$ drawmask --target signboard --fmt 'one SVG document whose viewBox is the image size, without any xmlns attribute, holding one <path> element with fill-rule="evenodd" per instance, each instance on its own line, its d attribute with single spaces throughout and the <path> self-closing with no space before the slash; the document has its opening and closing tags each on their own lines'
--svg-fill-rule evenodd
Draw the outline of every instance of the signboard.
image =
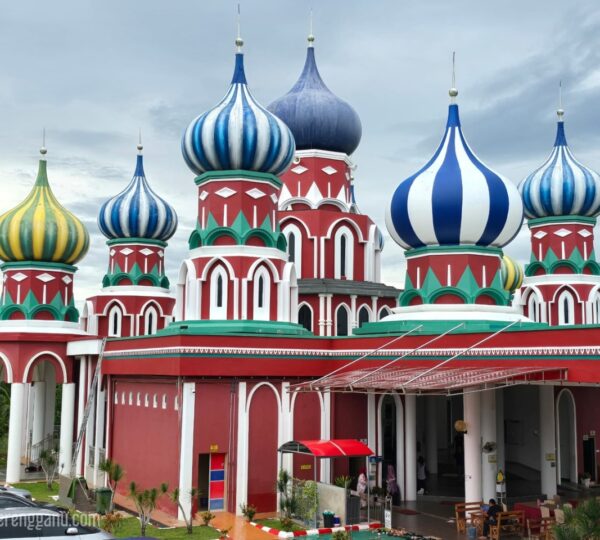
<svg viewBox="0 0 600 540">
<path fill-rule="evenodd" d="M 300 470 L 311 470 L 312 468 L 312 464 L 303 464 L 300 466 Z"/>
<path fill-rule="evenodd" d="M 497 459 L 496 454 L 488 454 L 488 463 L 497 463 Z"/>
<path fill-rule="evenodd" d="M 392 514 L 391 509 L 385 509 L 384 512 L 384 526 L 387 530 L 392 528 Z"/>
<path fill-rule="evenodd" d="M 217 444 L 211 444 L 209 448 L 209 452 L 212 453 L 218 452 L 219 450 L 219 445 Z"/>
<path fill-rule="evenodd" d="M 548 461 L 556 461 L 556 458 L 555 453 L 546 453 L 545 456 L 545 460 Z"/>
</svg>

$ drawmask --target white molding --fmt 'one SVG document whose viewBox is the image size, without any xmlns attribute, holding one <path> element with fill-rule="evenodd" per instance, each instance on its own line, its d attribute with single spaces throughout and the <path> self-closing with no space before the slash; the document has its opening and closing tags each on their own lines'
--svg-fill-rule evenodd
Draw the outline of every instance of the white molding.
<svg viewBox="0 0 600 540">
<path fill-rule="evenodd" d="M 334 242 L 334 279 L 341 279 L 344 277 L 349 280 L 354 280 L 354 249 L 355 237 L 350 228 L 342 224 L 335 233 Z M 341 256 L 341 244 L 342 238 L 345 238 L 346 243 L 345 256 L 345 276 L 342 276 L 341 267 L 342 263 Z"/>
<path fill-rule="evenodd" d="M 221 265 L 216 265 L 212 271 L 210 279 L 210 301 L 209 312 L 211 320 L 224 320 L 228 319 L 229 281 L 230 281 L 225 268 Z M 222 284 L 221 306 L 217 305 L 218 280 L 220 276 Z"/>
<path fill-rule="evenodd" d="M 184 382 L 182 389 L 181 426 L 180 441 L 179 489 L 181 494 L 181 498 L 180 502 L 187 516 L 191 516 L 192 504 L 192 500 L 190 496 L 190 492 L 193 482 L 192 474 L 195 454 L 194 451 L 194 432 L 195 400 L 196 384 L 193 382 Z M 181 509 L 178 509 L 178 519 L 184 519 Z M 156 400 L 156 393 L 153 398 Z M 153 402 L 153 406 L 158 405 Z"/>
<path fill-rule="evenodd" d="M 247 411 L 247 382 L 238 382 L 238 410 L 237 433 L 237 448 L 236 463 L 237 467 L 236 478 L 236 495 L 235 514 L 241 515 L 240 505 L 247 503 L 248 473 L 248 431 L 249 415 Z"/>
<path fill-rule="evenodd" d="M 81 329 L 78 323 L 63 321 L 37 320 L 4 320 L 0 322 L 0 333 L 25 333 L 48 334 L 64 334 L 82 336 L 92 335 Z"/>
<path fill-rule="evenodd" d="M 240 245 L 232 246 L 203 246 L 189 250 L 189 259 L 207 258 L 211 258 L 223 256 L 228 256 L 251 257 L 277 259 L 287 261 L 287 254 L 276 248 L 258 246 Z"/>
<path fill-rule="evenodd" d="M 24 370 L 22 382 L 27 383 L 28 374 L 34 362 L 40 357 L 45 355 L 50 356 L 56 360 L 60 366 L 63 379 L 62 384 L 66 383 L 68 382 L 66 366 L 62 358 L 55 353 L 51 351 L 42 351 L 36 354 L 28 361 Z M 57 384 L 60 384 L 57 380 Z"/>
<path fill-rule="evenodd" d="M 342 217 L 333 222 L 328 228 L 323 238 L 326 239 L 331 239 L 332 234 L 334 229 L 338 224 L 342 223 L 342 226 L 345 225 L 349 228 L 353 228 L 356 233 L 358 242 L 361 243 L 366 243 L 367 241 L 364 237 L 360 228 L 358 224 L 349 217 Z"/>
<path fill-rule="evenodd" d="M 296 224 L 292 223 L 282 228 L 282 231 L 286 239 L 288 246 L 288 261 L 293 263 L 296 267 L 297 271 L 297 277 L 301 277 L 302 271 L 302 258 L 303 234 L 299 227 Z M 290 235 L 294 234 L 294 261 L 289 260 Z"/>
<path fill-rule="evenodd" d="M 578 455 L 577 448 L 578 444 L 577 429 L 577 416 L 576 403 L 572 391 L 567 388 L 563 388 L 557 393 L 555 408 L 556 430 L 556 454 L 557 458 L 556 463 L 557 479 L 557 483 L 560 484 L 563 477 L 569 478 L 572 483 L 577 483 L 578 467 Z M 566 396 L 570 398 L 573 411 L 573 416 L 571 420 L 573 432 L 571 434 L 574 445 L 570 450 L 572 458 L 574 458 L 574 466 L 573 471 L 570 470 L 568 475 L 563 476 L 562 472 L 561 455 L 560 422 L 560 405 L 561 399 Z M 574 476 L 570 475 L 572 471 L 576 474 Z"/>
<path fill-rule="evenodd" d="M 525 277 L 523 281 L 523 288 L 532 285 L 563 285 L 567 284 L 571 285 L 582 284 L 591 284 L 596 285 L 600 284 L 600 276 L 587 274 L 545 274 L 547 275 L 531 276 Z"/>
<path fill-rule="evenodd" d="M 350 158 L 346 153 L 322 150 L 312 149 L 306 150 L 297 150 L 295 154 L 296 158 L 300 158 L 300 163 L 303 158 L 321 158 L 334 160 L 339 161 L 343 161 L 349 168 L 353 168 L 354 165 Z"/>
<path fill-rule="evenodd" d="M 5 370 L 4 382 L 9 383 L 13 383 L 13 373 L 12 366 L 9 359 L 8 358 L 4 353 L 0 352 L 0 359 L 2 362 L 3 366 Z"/>
<path fill-rule="evenodd" d="M 270 272 L 263 266 L 260 266 L 255 272 L 251 269 L 253 273 L 252 279 L 253 287 L 253 320 L 261 320 L 266 321 L 271 319 L 271 286 L 272 280 Z M 263 290 L 262 299 L 259 296 L 259 282 L 262 277 L 263 281 Z M 259 307 L 259 302 L 262 300 L 262 307 Z M 280 294 L 276 296 L 280 299 Z"/>
<path fill-rule="evenodd" d="M 392 314 L 386 318 L 386 322 L 391 321 L 418 320 L 475 320 L 504 321 L 509 322 L 514 321 L 533 322 L 512 306 L 502 306 L 463 304 L 436 304 L 426 305 L 420 305 L 392 308 Z"/>
<path fill-rule="evenodd" d="M 173 298 L 175 296 L 170 291 L 170 289 L 161 287 L 142 285 L 125 285 L 121 286 L 111 286 L 103 288 L 93 296 L 112 296 L 116 295 L 123 296 L 140 296 L 163 297 Z"/>
<path fill-rule="evenodd" d="M 96 356 L 100 354 L 102 339 L 90 339 L 86 340 L 71 341 L 67 343 L 66 352 L 66 356 L 78 356 L 87 355 Z"/>
</svg>

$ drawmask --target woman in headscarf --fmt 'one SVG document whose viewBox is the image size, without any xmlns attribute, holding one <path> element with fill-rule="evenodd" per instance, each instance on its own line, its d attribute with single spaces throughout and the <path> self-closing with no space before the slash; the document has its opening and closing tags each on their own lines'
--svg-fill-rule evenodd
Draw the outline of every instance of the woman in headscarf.
<svg viewBox="0 0 600 540">
<path fill-rule="evenodd" d="M 366 495 L 367 487 L 367 483 L 366 472 L 364 468 L 360 472 L 357 482 L 357 488 L 356 490 L 361 500 L 361 507 L 365 507 L 367 504 Z"/>
<path fill-rule="evenodd" d="M 386 481 L 387 485 L 387 491 L 390 497 L 395 498 L 399 493 L 399 489 L 396 478 L 394 466 L 388 463 L 387 470 L 387 477 Z"/>
</svg>

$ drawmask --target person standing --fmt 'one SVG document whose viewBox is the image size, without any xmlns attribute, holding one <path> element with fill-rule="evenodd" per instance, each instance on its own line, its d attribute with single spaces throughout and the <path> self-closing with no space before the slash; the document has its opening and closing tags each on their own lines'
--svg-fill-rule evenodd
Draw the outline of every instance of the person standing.
<svg viewBox="0 0 600 540">
<path fill-rule="evenodd" d="M 426 465 L 423 456 L 419 456 L 417 463 L 417 493 L 422 495 L 425 494 L 427 473 L 426 469 Z"/>
</svg>

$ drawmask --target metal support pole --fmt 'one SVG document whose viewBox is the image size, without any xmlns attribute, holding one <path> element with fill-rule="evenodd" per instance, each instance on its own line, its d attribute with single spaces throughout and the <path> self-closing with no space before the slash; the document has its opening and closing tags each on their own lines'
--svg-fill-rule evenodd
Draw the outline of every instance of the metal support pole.
<svg viewBox="0 0 600 540">
<path fill-rule="evenodd" d="M 370 477 L 369 462 L 369 458 L 367 455 L 366 460 L 367 484 L 367 524 L 370 524 Z"/>
</svg>

